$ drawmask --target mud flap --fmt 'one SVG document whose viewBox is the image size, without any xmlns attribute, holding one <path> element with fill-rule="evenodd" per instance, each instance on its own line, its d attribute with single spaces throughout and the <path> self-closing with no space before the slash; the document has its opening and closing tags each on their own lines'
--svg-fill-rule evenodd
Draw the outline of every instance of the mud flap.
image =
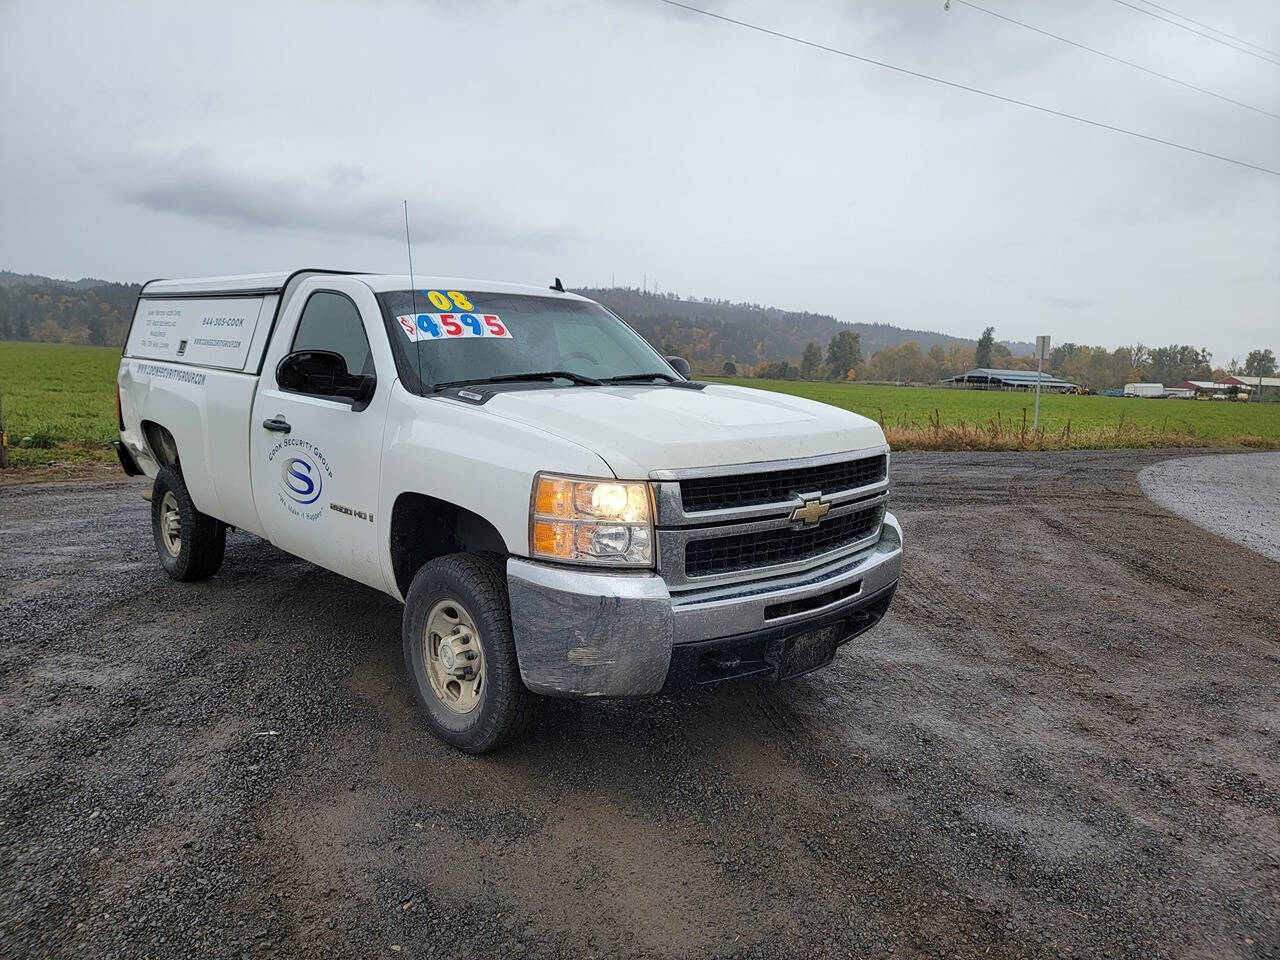
<svg viewBox="0 0 1280 960">
<path fill-rule="evenodd" d="M 116 450 L 119 462 L 125 474 L 131 477 L 143 475 L 144 471 L 139 467 L 131 452 L 125 446 L 122 442 L 117 441 L 112 444 Z"/>
</svg>

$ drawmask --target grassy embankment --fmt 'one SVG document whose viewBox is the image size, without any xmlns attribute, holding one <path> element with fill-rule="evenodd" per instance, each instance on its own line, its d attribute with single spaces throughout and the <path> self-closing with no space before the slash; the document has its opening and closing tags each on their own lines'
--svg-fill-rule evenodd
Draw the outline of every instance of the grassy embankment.
<svg viewBox="0 0 1280 960">
<path fill-rule="evenodd" d="M 721 381 L 808 397 L 861 413 L 882 422 L 894 449 L 982 450 L 1192 446 L 1280 449 L 1280 404 L 1242 404 L 1200 401 L 1129 399 L 1043 395 L 1040 434 L 1031 430 L 1032 396 L 1026 394 L 812 382 L 734 379 Z M 57 461 L 114 460 L 110 444 L 116 435 L 113 386 L 120 355 L 118 349 L 50 344 L 0 342 L 0 386 L 13 464 L 21 466 Z"/>
</svg>

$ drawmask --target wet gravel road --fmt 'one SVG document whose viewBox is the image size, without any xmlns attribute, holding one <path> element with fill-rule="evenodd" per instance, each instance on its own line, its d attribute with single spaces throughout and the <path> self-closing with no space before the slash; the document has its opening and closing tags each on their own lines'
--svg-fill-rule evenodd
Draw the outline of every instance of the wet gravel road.
<svg viewBox="0 0 1280 960">
<path fill-rule="evenodd" d="M 174 585 L 154 561 L 140 484 L 103 471 L 71 483 L 0 484 L 0 890 L 0 956 L 7 957 L 1007 957 L 1280 957 L 1280 566 L 1169 514 L 1141 495 L 1136 471 L 1173 453 L 1110 452 L 1006 455 L 896 455 L 894 500 L 909 540 L 902 586 L 886 622 L 842 651 L 833 668 L 779 688 L 753 681 L 643 702 L 548 702 L 529 741 L 488 759 L 458 755 L 423 733 L 401 676 L 398 604 L 239 534 L 231 537 L 223 573 L 204 585 Z"/>
</svg>

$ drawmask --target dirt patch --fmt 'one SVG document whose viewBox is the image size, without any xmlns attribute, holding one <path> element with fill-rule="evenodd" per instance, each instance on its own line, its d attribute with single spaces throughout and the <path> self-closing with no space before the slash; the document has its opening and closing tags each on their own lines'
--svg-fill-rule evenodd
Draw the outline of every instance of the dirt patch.
<svg viewBox="0 0 1280 960">
<path fill-rule="evenodd" d="M 1168 513 L 1144 498 L 1135 476 L 1164 453 L 895 454 L 894 506 L 908 535 L 902 587 L 885 623 L 842 652 L 832 668 L 780 688 L 751 681 L 640 702 L 546 702 L 529 741 L 490 758 L 462 757 L 425 735 L 401 678 L 398 604 L 237 533 L 222 573 L 204 585 L 172 585 L 156 568 L 140 483 L 92 473 L 70 484 L 27 483 L 0 488 L 0 701 L 4 763 L 0 775 L 0 956 L 48 956 L 550 957 L 1277 957 L 1280 907 L 1280 567 Z"/>
<path fill-rule="evenodd" d="M 12 463 L 9 468 L 0 472 L 0 487 L 24 485 L 35 483 L 77 481 L 84 480 L 100 482 L 109 481 L 120 477 L 121 470 L 113 452 L 100 454 L 97 459 L 85 459 L 65 460 L 51 458 L 33 463 Z"/>
</svg>

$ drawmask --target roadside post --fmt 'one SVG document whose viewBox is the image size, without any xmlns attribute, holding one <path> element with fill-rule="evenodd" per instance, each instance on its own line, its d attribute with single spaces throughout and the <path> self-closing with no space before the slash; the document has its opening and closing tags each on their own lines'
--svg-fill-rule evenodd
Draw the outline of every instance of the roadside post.
<svg viewBox="0 0 1280 960">
<path fill-rule="evenodd" d="M 0 469 L 8 468 L 9 464 L 8 443 L 8 437 L 4 422 L 2 390 L 0 392 Z"/>
<path fill-rule="evenodd" d="M 1050 337 L 1047 335 L 1037 336 L 1036 343 L 1037 369 L 1036 392 L 1033 426 L 1033 436 L 1038 430 L 1038 424 L 1042 375 L 1044 361 L 1050 345 Z"/>
</svg>

